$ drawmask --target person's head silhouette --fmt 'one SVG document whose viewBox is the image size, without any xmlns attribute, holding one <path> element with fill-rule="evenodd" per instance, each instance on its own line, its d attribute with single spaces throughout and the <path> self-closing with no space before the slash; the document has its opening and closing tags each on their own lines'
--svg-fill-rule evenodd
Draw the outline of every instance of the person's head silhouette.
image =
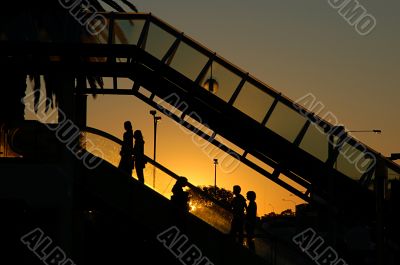
<svg viewBox="0 0 400 265">
<path fill-rule="evenodd" d="M 247 199 L 251 201 L 255 201 L 256 197 L 256 193 L 253 191 L 248 191 L 246 194 Z"/>
<path fill-rule="evenodd" d="M 132 125 L 130 121 L 126 121 L 125 120 L 124 125 L 125 130 L 132 130 Z"/>
<path fill-rule="evenodd" d="M 133 137 L 137 140 L 143 140 L 143 136 L 141 131 L 140 130 L 136 130 L 133 135 Z"/>
<path fill-rule="evenodd" d="M 177 184 L 183 187 L 187 185 L 188 183 L 188 179 L 185 177 L 182 176 L 177 179 Z"/>
<path fill-rule="evenodd" d="M 233 188 L 233 194 L 235 195 L 239 195 L 241 191 L 241 187 L 238 185 L 234 185 Z"/>
</svg>

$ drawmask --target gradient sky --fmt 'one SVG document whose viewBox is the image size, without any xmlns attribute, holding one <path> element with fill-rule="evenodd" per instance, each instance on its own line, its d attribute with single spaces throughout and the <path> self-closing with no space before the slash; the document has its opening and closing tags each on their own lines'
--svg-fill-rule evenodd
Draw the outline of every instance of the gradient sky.
<svg viewBox="0 0 400 265">
<path fill-rule="evenodd" d="M 328 4 L 328 0 L 256 0 L 244 1 L 234 0 L 202 1 L 164 0 L 136 0 L 134 3 L 141 12 L 150 12 L 206 46 L 228 60 L 274 88 L 294 100 L 310 92 L 325 105 L 325 111 L 331 111 L 348 130 L 360 130 L 381 129 L 383 134 L 363 133 L 352 134 L 374 149 L 387 156 L 400 151 L 400 142 L 397 137 L 400 130 L 400 123 L 396 120 L 400 96 L 399 86 L 400 82 L 400 32 L 398 28 L 400 24 L 400 2 L 396 0 L 375 1 L 369 0 L 358 1 L 376 18 L 377 26 L 368 36 L 361 36 Z M 187 176 L 194 185 L 214 185 L 214 165 L 209 153 L 202 151 L 193 141 L 192 136 L 181 130 L 175 122 L 162 115 L 162 119 L 158 126 L 157 149 L 157 160 L 178 174 Z M 94 100 L 89 98 L 88 125 L 103 130 L 122 138 L 124 120 L 131 120 L 135 129 L 142 129 L 145 140 L 145 153 L 151 157 L 153 153 L 153 123 L 149 107 L 134 97 L 120 96 L 99 96 Z M 302 202 L 280 187 L 244 165 L 240 166 L 230 174 L 221 172 L 217 167 L 217 185 L 229 189 L 235 184 L 241 184 L 243 195 L 249 190 L 257 191 L 258 216 L 273 210 L 279 212 Z M 151 182 L 151 168 L 147 167 L 145 174 L 147 181 Z"/>
</svg>

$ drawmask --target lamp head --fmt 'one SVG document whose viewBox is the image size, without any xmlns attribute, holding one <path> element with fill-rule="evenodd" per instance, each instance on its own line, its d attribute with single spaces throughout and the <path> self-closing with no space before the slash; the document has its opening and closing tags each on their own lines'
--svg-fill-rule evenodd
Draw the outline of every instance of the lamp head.
<svg viewBox="0 0 400 265">
<path fill-rule="evenodd" d="M 155 114 L 156 116 L 156 111 L 155 110 L 151 110 L 150 113 L 150 114 L 154 116 Z"/>
<path fill-rule="evenodd" d="M 218 90 L 219 86 L 218 82 L 213 78 L 212 77 L 208 79 L 207 79 L 204 84 L 203 87 L 210 92 L 216 94 Z"/>
</svg>

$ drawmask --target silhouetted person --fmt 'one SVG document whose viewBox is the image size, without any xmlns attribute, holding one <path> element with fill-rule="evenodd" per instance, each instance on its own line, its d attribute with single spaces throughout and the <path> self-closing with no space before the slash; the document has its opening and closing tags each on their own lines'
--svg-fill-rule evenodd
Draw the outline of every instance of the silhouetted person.
<svg viewBox="0 0 400 265">
<path fill-rule="evenodd" d="M 231 202 L 231 207 L 233 218 L 232 218 L 230 234 L 232 236 L 236 239 L 237 236 L 238 240 L 238 241 L 241 245 L 243 242 L 243 234 L 244 218 L 245 214 L 246 202 L 245 198 L 240 194 L 242 188 L 238 185 L 234 185 L 233 187 L 233 191 L 234 197 Z"/>
<path fill-rule="evenodd" d="M 131 176 L 134 165 L 133 162 L 133 134 L 132 125 L 130 121 L 125 121 L 124 124 L 125 131 L 123 135 L 123 142 L 121 148 L 120 155 L 121 157 L 120 162 L 118 168 L 129 174 Z"/>
<path fill-rule="evenodd" d="M 254 237 L 254 233 L 256 225 L 257 219 L 257 205 L 255 201 L 256 197 L 256 193 L 253 191 L 247 191 L 246 196 L 249 201 L 249 202 L 246 209 L 245 224 L 245 228 L 247 235 L 247 244 L 249 248 L 253 251 L 255 251 Z"/>
<path fill-rule="evenodd" d="M 188 181 L 186 177 L 179 177 L 176 182 L 172 189 L 172 193 L 171 200 L 178 208 L 184 211 L 188 211 L 189 209 L 188 203 L 189 197 L 189 196 L 188 192 L 184 191 L 183 188 L 188 185 Z"/>
<path fill-rule="evenodd" d="M 135 142 L 133 150 L 134 160 L 134 167 L 136 168 L 136 172 L 138 179 L 141 183 L 144 183 L 144 175 L 143 171 L 145 167 L 146 162 L 147 162 L 144 155 L 144 142 L 143 138 L 142 133 L 140 130 L 136 130 L 133 135 Z"/>
</svg>

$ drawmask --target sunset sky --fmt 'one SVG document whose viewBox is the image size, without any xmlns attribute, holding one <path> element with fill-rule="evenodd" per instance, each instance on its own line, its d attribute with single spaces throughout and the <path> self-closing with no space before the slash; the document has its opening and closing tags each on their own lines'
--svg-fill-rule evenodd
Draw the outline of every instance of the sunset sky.
<svg viewBox="0 0 400 265">
<path fill-rule="evenodd" d="M 377 1 L 367 0 L 359 1 L 376 20 L 378 24 L 370 34 L 362 37 L 325 0 L 300 1 L 296 0 L 252 0 L 248 1 L 228 0 L 209 1 L 157 0 L 136 0 L 135 3 L 140 12 L 150 12 L 204 45 L 285 95 L 295 100 L 311 92 L 325 106 L 324 111 L 333 113 L 348 130 L 362 130 L 381 129 L 383 134 L 363 133 L 352 133 L 357 138 L 386 156 L 400 151 L 400 143 L 397 138 L 400 127 L 397 117 L 400 94 L 400 50 L 399 16 L 400 2 L 396 0 Z M 191 135 L 169 118 L 161 114 L 162 119 L 159 123 L 157 138 L 157 161 L 179 174 L 186 176 L 194 185 L 214 185 L 213 153 L 199 148 Z M 95 99 L 89 97 L 88 108 L 88 125 L 106 131 L 122 139 L 124 120 L 132 121 L 134 129 L 142 129 L 145 141 L 145 152 L 150 158 L 153 154 L 153 122 L 149 106 L 133 96 L 99 96 Z M 217 166 L 217 185 L 231 190 L 234 184 L 241 185 L 243 194 L 250 190 L 257 192 L 258 216 L 271 211 L 280 212 L 302 202 L 290 193 L 241 163 L 234 171 L 228 173 Z M 152 182 L 150 166 L 145 171 L 146 182 Z"/>
</svg>

